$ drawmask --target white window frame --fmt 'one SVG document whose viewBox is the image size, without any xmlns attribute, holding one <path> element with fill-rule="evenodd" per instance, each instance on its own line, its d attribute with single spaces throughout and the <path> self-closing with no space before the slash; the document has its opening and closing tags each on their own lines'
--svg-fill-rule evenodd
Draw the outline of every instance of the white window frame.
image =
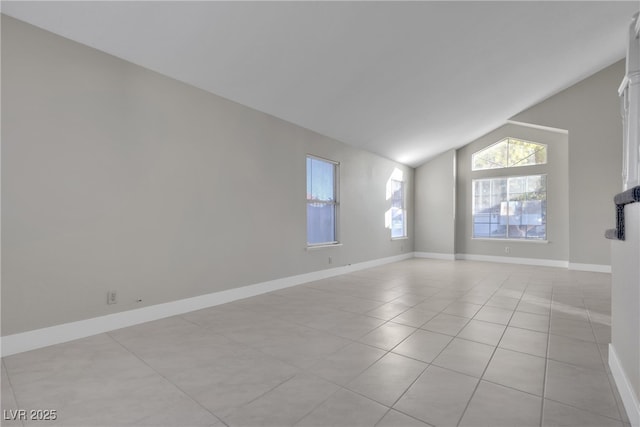
<svg viewBox="0 0 640 427">
<path fill-rule="evenodd" d="M 305 155 L 305 165 L 308 158 L 332 164 L 333 166 L 334 177 L 333 182 L 333 201 L 316 200 L 312 198 L 310 198 L 308 192 L 307 194 L 305 207 L 308 208 L 308 205 L 314 203 L 319 203 L 333 205 L 334 219 L 334 241 L 313 243 L 309 243 L 308 226 L 308 218 L 307 213 L 308 209 L 305 209 L 307 242 L 307 248 L 311 249 L 316 248 L 334 246 L 341 246 L 339 238 L 339 207 L 340 203 L 339 190 L 339 169 L 340 163 L 336 161 L 310 154 Z M 308 176 L 309 171 L 305 169 L 305 183 Z"/>
<path fill-rule="evenodd" d="M 471 179 L 471 235 L 472 240 L 501 241 L 532 243 L 548 243 L 549 239 L 548 230 L 548 174 L 540 172 L 541 173 L 533 173 L 526 175 L 495 175 L 473 178 Z M 545 225 L 545 237 L 541 239 L 533 238 L 509 238 L 508 228 L 505 236 L 495 237 L 475 237 L 474 227 L 475 225 L 475 216 L 474 212 L 475 208 L 475 182 L 482 180 L 491 180 L 517 178 L 525 178 L 532 176 L 545 176 L 545 201 L 546 205 L 545 212 L 545 216 L 546 220 Z M 507 202 L 509 202 L 509 194 L 507 191 Z M 508 222 L 509 215 L 507 215 L 507 220 Z"/>
<path fill-rule="evenodd" d="M 498 141 L 473 153 L 471 156 L 471 172 L 479 172 L 483 171 L 508 169 L 524 167 L 532 167 L 544 165 L 548 164 L 548 145 L 546 144 L 515 137 L 505 137 Z M 489 168 L 475 168 L 475 159 L 477 155 L 493 147 L 506 141 L 507 145 L 507 165 L 509 162 L 509 145 L 511 144 L 511 140 L 515 140 L 522 141 L 528 143 L 544 146 L 546 160 L 542 163 L 518 165 L 520 164 L 509 166 L 504 166 Z"/>
</svg>

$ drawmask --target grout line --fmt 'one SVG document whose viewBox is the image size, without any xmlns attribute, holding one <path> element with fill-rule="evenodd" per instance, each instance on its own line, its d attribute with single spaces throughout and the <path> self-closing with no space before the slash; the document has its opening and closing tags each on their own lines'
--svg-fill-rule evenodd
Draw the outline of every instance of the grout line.
<svg viewBox="0 0 640 427">
<path fill-rule="evenodd" d="M 14 409 L 18 409 L 22 407 L 21 406 L 18 402 L 17 396 L 16 396 L 14 388 L 11 381 L 7 367 L 5 362 L 5 358 L 1 358 L 1 362 L 4 367 L 5 374 L 10 388 L 11 394 L 13 397 L 15 404 L 16 402 L 16 408 Z M 20 425 L 24 426 L 24 424 L 23 420 L 16 420 L 20 422 Z M 3 413 L 3 417 L 4 419 L 4 415 Z"/>
<path fill-rule="evenodd" d="M 406 416 L 419 422 L 426 425 L 428 427 L 436 427 L 435 425 L 427 422 L 409 414 L 402 411 L 402 410 L 394 408 L 390 408 L 387 414 L 393 410 L 401 414 Z M 382 419 L 376 423 L 376 427 L 377 426 Z"/>
<path fill-rule="evenodd" d="M 619 419 L 599 413 L 594 412 L 584 408 L 575 406 L 571 404 L 554 399 L 547 398 L 544 400 L 546 400 L 570 407 L 579 411 L 585 412 L 589 414 L 615 421 L 619 423 L 625 424 L 625 422 Z"/>
<path fill-rule="evenodd" d="M 337 386 L 338 388 L 334 392 L 330 393 L 328 397 L 315 406 L 294 423 L 295 425 L 325 402 L 341 389 L 345 388 L 333 382 L 312 373 L 305 371 L 301 371 L 288 378 L 256 397 L 243 404 L 242 407 L 246 406 L 261 398 L 267 394 L 273 391 L 291 380 L 298 375 L 303 374 L 313 376 L 321 380 Z M 240 408 L 236 408 L 232 411 L 234 412 Z"/>
<path fill-rule="evenodd" d="M 594 337 L 596 347 L 600 356 L 600 358 L 604 367 L 604 371 L 607 376 L 607 380 L 608 380 L 619 415 L 620 419 L 619 419 L 623 424 L 625 418 L 628 419 L 625 409 L 621 405 L 621 401 L 616 396 L 617 391 L 617 387 L 614 382 L 611 374 L 603 355 L 598 342 L 597 337 L 593 328 L 593 323 L 591 320 L 591 311 L 587 308 L 587 314 L 592 333 Z M 584 304 L 584 298 L 582 298 L 583 304 L 586 308 L 586 304 Z M 611 326 L 608 327 L 611 329 Z"/>
<path fill-rule="evenodd" d="M 545 360 L 543 377 L 542 392 L 542 399 L 540 411 L 540 427 L 543 426 L 545 410 L 545 397 L 547 393 L 547 373 L 548 369 L 550 348 L 551 332 L 551 327 L 553 312 L 554 289 L 552 285 L 551 294 L 551 303 L 549 309 L 547 336 L 547 346 L 545 354 Z"/>
<path fill-rule="evenodd" d="M 173 387 L 178 390 L 186 396 L 197 405 L 203 409 L 221 422 L 228 427 L 228 425 L 223 419 L 207 408 L 203 405 L 197 400 L 184 390 L 172 381 L 149 364 L 137 354 L 122 343 L 114 337 L 108 332 L 104 333 L 126 351 L 139 360 L 157 375 L 164 379 L 166 381 Z M 141 419 L 136 421 L 141 421 Z"/>
<path fill-rule="evenodd" d="M 512 310 L 511 316 L 500 337 L 493 349 L 492 353 L 479 378 L 470 397 L 467 402 L 464 409 L 461 414 L 455 426 L 459 426 L 467 411 L 471 402 L 472 401 L 483 378 L 494 357 L 500 343 L 505 335 L 511 321 L 516 312 L 517 308 L 521 301 L 524 294 L 524 289 L 521 294 L 517 304 Z M 488 301 L 500 290 L 501 290 L 505 283 L 510 278 L 511 274 L 503 280 L 501 284 L 491 295 Z M 482 307 L 479 311 L 486 306 L 486 302 Z M 529 286 L 527 285 L 525 289 Z"/>
</svg>

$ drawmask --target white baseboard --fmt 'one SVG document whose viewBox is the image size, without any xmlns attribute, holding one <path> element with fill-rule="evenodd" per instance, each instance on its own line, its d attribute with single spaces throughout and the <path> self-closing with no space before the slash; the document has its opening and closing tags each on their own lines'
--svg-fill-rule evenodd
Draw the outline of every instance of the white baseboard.
<svg viewBox="0 0 640 427">
<path fill-rule="evenodd" d="M 455 259 L 459 260 L 478 261 L 502 263 L 516 264 L 540 266 L 553 267 L 568 268 L 568 261 L 530 258 L 509 257 L 485 255 L 465 254 L 456 254 Z"/>
<path fill-rule="evenodd" d="M 417 258 L 426 258 L 431 259 L 448 260 L 453 261 L 456 259 L 454 254 L 441 253 L 423 252 L 414 252 L 414 256 Z"/>
<path fill-rule="evenodd" d="M 269 281 L 227 290 L 155 305 L 121 312 L 79 321 L 72 322 L 1 337 L 0 353 L 3 357 L 48 346 L 66 342 L 126 327 L 185 313 L 210 307 L 322 279 L 412 258 L 415 255 L 411 252 L 405 254 L 352 264 L 348 265 Z"/>
<path fill-rule="evenodd" d="M 586 271 L 590 272 L 611 273 L 611 265 L 586 264 L 578 263 L 571 263 L 570 261 L 568 268 L 571 270 Z"/>
<path fill-rule="evenodd" d="M 630 423 L 633 427 L 640 427 L 640 403 L 623 369 L 614 347 L 610 342 L 609 347 L 609 357 L 608 355 L 609 366 L 617 388 L 623 402 L 624 408 L 629 419 Z"/>
<path fill-rule="evenodd" d="M 567 268 L 571 270 L 582 271 L 606 273 L 611 273 L 611 265 L 572 263 L 567 261 L 559 260 L 528 258 L 510 257 L 483 255 L 469 254 L 455 254 L 455 259 L 460 260 L 479 261 L 517 264 L 552 267 Z M 420 253 L 416 252 L 416 257 L 425 258 L 450 259 L 452 258 L 439 258 L 438 255 L 448 255 L 446 254 L 440 254 Z M 417 255 L 419 254 L 425 254 L 425 256 Z"/>
</svg>

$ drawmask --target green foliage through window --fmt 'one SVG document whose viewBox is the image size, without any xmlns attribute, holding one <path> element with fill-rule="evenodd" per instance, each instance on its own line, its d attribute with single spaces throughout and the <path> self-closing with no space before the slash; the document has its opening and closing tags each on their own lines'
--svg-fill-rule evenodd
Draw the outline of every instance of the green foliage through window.
<svg viewBox="0 0 640 427">
<path fill-rule="evenodd" d="M 484 149 L 477 152 L 472 155 L 472 171 L 481 170 L 514 167 L 547 164 L 547 145 L 538 143 L 531 142 L 509 137 L 502 140 Z"/>
</svg>

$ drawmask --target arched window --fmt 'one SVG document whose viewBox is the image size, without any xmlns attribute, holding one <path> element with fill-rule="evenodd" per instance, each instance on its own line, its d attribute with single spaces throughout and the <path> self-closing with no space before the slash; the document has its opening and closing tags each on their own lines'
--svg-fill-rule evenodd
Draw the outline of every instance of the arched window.
<svg viewBox="0 0 640 427">
<path fill-rule="evenodd" d="M 477 152 L 472 155 L 472 171 L 492 169 L 547 164 L 547 145 L 508 137 L 484 149 Z"/>
</svg>

